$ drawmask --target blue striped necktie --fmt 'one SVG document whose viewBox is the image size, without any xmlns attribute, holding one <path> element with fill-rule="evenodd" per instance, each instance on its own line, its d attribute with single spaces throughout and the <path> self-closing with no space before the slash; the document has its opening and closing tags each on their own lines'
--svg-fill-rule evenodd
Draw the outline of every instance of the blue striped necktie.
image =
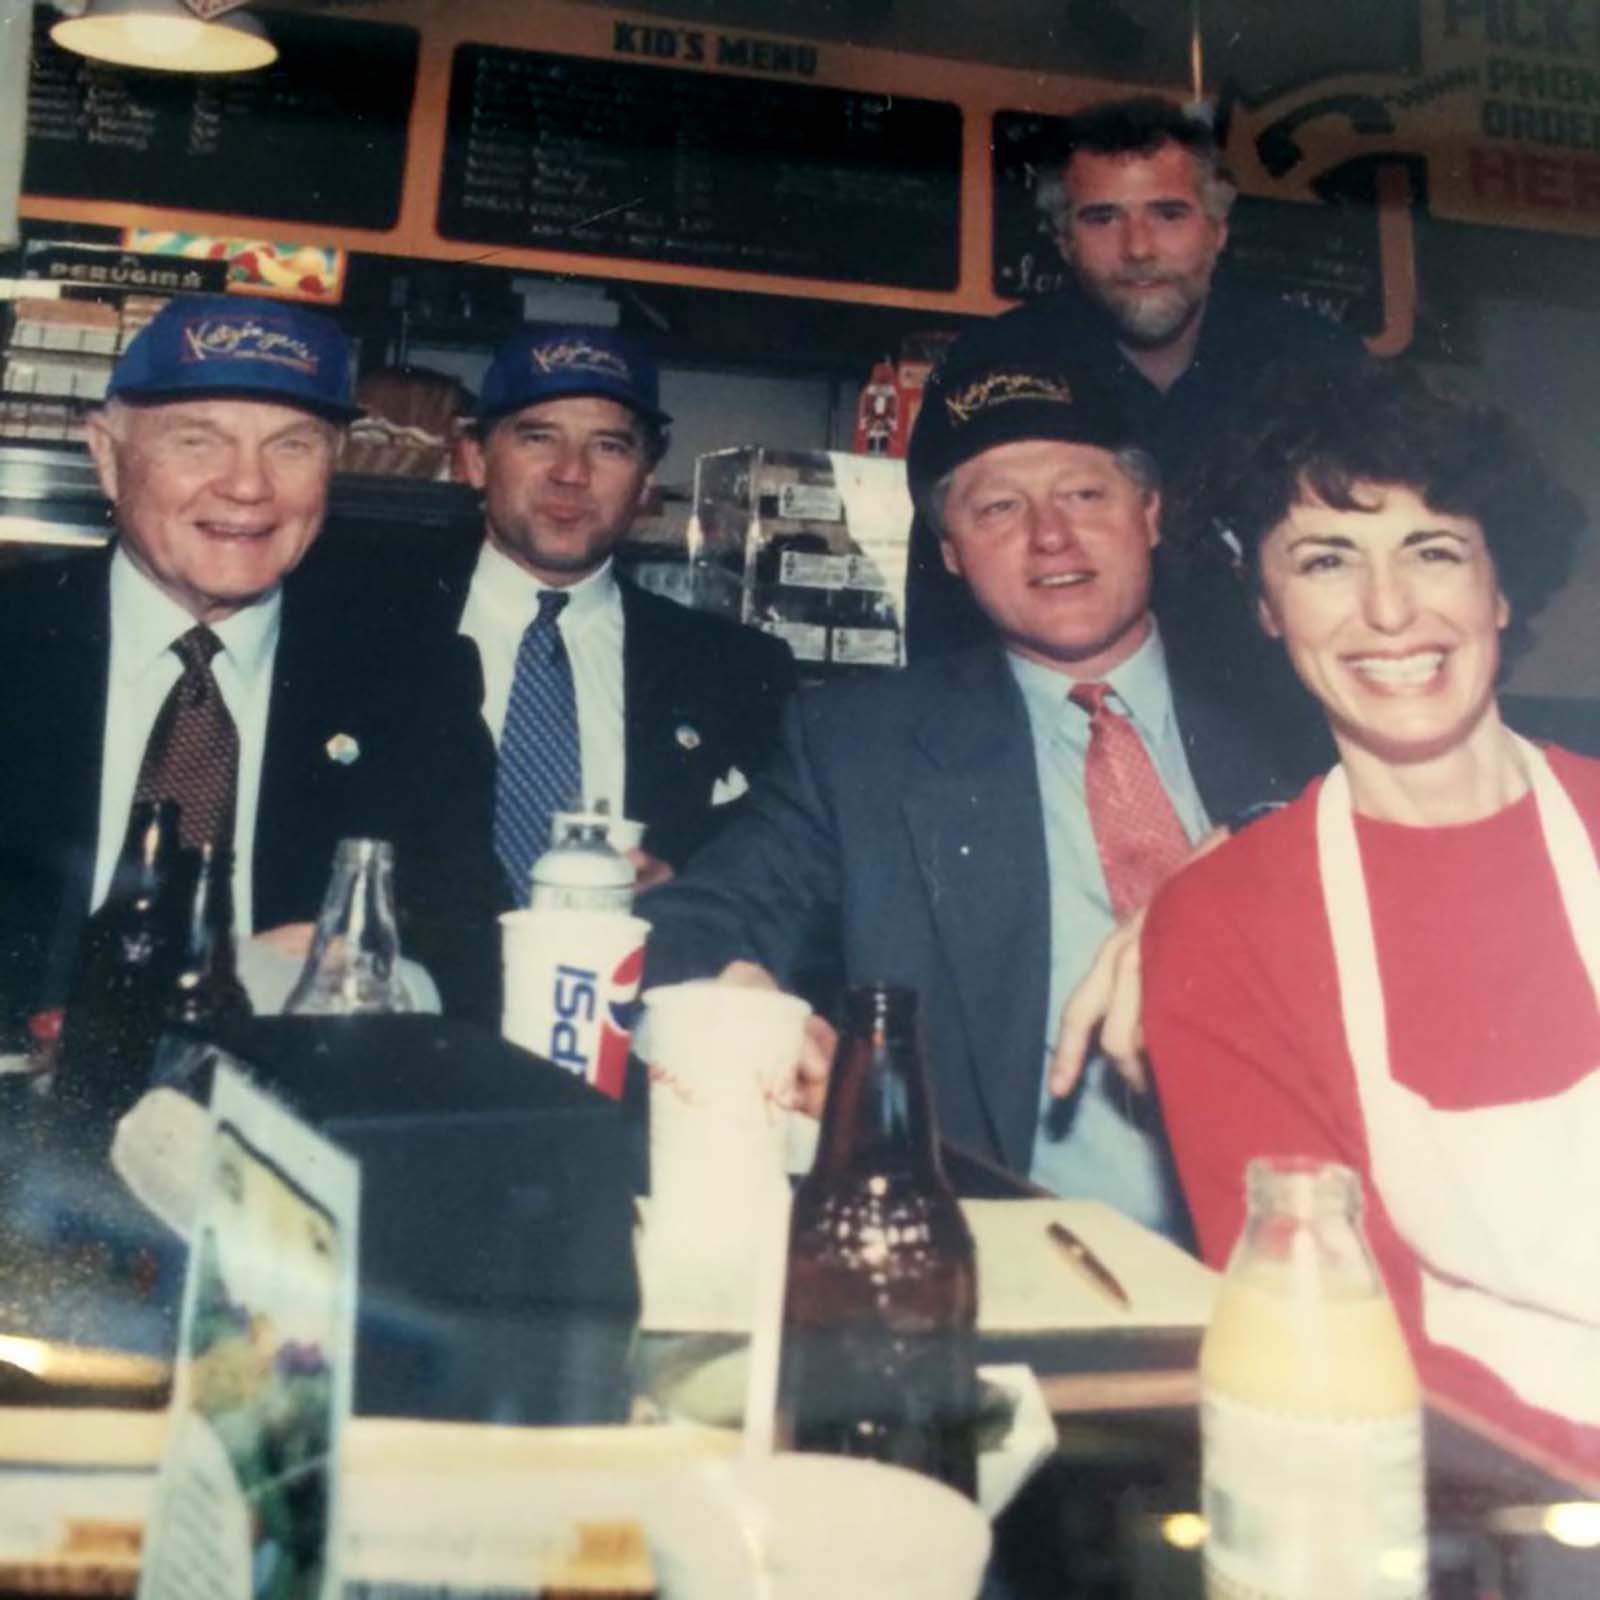
<svg viewBox="0 0 1600 1600">
<path fill-rule="evenodd" d="M 557 623 L 570 596 L 558 589 L 540 592 L 538 613 L 521 638 L 501 741 L 497 769 L 494 844 L 518 906 L 527 906 L 531 893 L 531 873 L 535 862 L 548 846 L 553 814 L 581 803 L 581 770 L 576 699 L 570 662 Z"/>
</svg>

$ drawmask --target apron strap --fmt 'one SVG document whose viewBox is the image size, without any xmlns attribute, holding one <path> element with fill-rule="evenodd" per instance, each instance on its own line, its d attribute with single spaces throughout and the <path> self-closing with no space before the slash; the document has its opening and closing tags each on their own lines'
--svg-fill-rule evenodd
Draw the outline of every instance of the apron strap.
<svg viewBox="0 0 1600 1600">
<path fill-rule="evenodd" d="M 1570 796 L 1555 777 L 1543 752 L 1519 735 L 1511 735 L 1522 756 L 1571 932 L 1597 1001 L 1600 1006 L 1600 866 L 1587 829 Z"/>
<path fill-rule="evenodd" d="M 1347 1046 L 1360 1084 L 1372 1073 L 1387 1078 L 1389 1061 L 1386 1017 L 1366 883 L 1355 830 L 1353 803 L 1344 767 L 1336 766 L 1323 782 L 1317 802 L 1317 834 L 1322 891 L 1334 955 Z"/>
</svg>

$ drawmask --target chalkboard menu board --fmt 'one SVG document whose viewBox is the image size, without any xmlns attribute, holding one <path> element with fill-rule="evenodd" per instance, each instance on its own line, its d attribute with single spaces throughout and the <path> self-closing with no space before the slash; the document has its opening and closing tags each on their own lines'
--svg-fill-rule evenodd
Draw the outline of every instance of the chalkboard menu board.
<svg viewBox="0 0 1600 1600">
<path fill-rule="evenodd" d="M 463 44 L 453 61 L 438 232 L 456 240 L 906 288 L 954 289 L 958 282 L 962 112 L 954 104 L 804 84 Z"/>
<path fill-rule="evenodd" d="M 1368 204 L 1300 204 L 1240 196 L 1232 211 L 1227 257 L 1234 275 L 1272 290 L 1363 335 L 1378 332 L 1384 322 L 1381 265 L 1376 211 Z"/>
<path fill-rule="evenodd" d="M 261 72 L 217 78 L 135 71 L 96 64 L 52 44 L 47 31 L 59 14 L 42 6 L 36 11 L 23 190 L 32 195 L 117 201 L 279 220 L 381 229 L 393 226 L 398 216 L 406 153 L 406 132 L 417 69 L 419 35 L 409 28 L 282 13 L 262 17 L 281 56 Z"/>
<path fill-rule="evenodd" d="M 1376 215 L 1372 207 L 1355 204 L 1303 204 L 1241 196 L 1233 208 L 1226 258 L 1231 274 L 1301 304 L 1360 333 L 1374 332 L 1382 325 L 1382 287 Z M 995 294 L 1016 299 L 1033 298 L 1062 288 L 1068 279 L 1050 227 L 1034 202 L 1039 177 L 1052 167 L 1061 147 L 1060 118 L 1002 111 L 995 115 L 992 140 L 994 197 L 993 284 Z"/>
<path fill-rule="evenodd" d="M 997 295 L 1022 300 L 1058 291 L 1066 283 L 1066 270 L 1058 252 L 1050 226 L 1034 201 L 1040 172 L 1059 145 L 1061 119 L 1004 111 L 995 113 L 992 128 L 993 271 L 992 288 Z"/>
</svg>

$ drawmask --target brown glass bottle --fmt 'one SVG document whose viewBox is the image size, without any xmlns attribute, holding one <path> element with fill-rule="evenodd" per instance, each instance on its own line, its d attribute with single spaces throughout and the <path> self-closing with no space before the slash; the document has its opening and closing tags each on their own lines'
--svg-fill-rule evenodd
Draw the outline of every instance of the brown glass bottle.
<svg viewBox="0 0 1600 1600">
<path fill-rule="evenodd" d="M 976 1271 L 973 1239 L 940 1164 L 934 1114 L 917 1036 L 917 996 L 911 990 L 872 985 L 848 991 L 844 1029 L 832 1073 L 816 1161 L 796 1194 L 791 1226 L 779 1384 L 778 1428 L 781 1444 L 794 1449 L 874 1458 L 926 1473 L 973 1497 L 976 1493 Z"/>
<path fill-rule="evenodd" d="M 128 1108 L 148 1084 L 155 1039 L 180 958 L 183 899 L 177 808 L 175 803 L 137 802 L 132 808 L 127 838 L 105 900 L 86 922 L 65 1010 L 58 1061 L 56 1095 L 82 1112 L 115 1115 Z"/>
<path fill-rule="evenodd" d="M 166 1024 L 192 1034 L 204 1033 L 220 1022 L 253 1014 L 251 1004 L 237 973 L 233 932 L 232 851 L 206 842 L 200 848 L 189 901 L 189 912 L 181 962 L 166 1008 Z"/>
</svg>

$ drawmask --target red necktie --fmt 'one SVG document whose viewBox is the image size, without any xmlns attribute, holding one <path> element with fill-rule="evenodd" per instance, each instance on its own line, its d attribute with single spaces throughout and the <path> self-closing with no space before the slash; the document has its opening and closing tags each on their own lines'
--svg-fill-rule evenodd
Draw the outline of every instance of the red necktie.
<svg viewBox="0 0 1600 1600">
<path fill-rule="evenodd" d="M 181 636 L 171 647 L 184 663 L 182 673 L 161 708 L 152 729 L 135 787 L 135 800 L 175 800 L 180 807 L 179 828 L 182 845 L 197 849 L 203 841 L 231 847 L 235 816 L 239 747 L 238 733 L 212 673 L 211 658 L 223 647 L 214 633 L 200 624 Z"/>
<path fill-rule="evenodd" d="M 1146 904 L 1164 880 L 1189 856 L 1191 844 L 1141 738 L 1130 720 L 1107 702 L 1112 690 L 1104 683 L 1082 683 L 1073 688 L 1068 698 L 1090 714 L 1090 735 L 1085 764 L 1085 790 L 1090 819 L 1101 859 L 1113 913 L 1119 921 Z"/>
</svg>

